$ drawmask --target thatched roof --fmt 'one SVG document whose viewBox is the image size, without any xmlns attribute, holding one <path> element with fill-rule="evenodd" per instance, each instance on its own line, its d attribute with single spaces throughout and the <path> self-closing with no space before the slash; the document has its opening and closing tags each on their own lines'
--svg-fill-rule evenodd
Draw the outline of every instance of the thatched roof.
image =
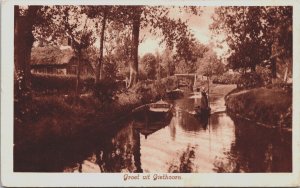
<svg viewBox="0 0 300 188">
<path fill-rule="evenodd" d="M 49 46 L 45 47 L 36 47 L 32 49 L 31 58 L 31 64 L 34 65 L 47 65 L 51 64 L 55 65 L 60 64 L 65 64 L 69 63 L 70 60 L 73 56 L 74 58 L 74 53 L 72 49 L 70 48 L 61 49 L 57 46 Z"/>
</svg>

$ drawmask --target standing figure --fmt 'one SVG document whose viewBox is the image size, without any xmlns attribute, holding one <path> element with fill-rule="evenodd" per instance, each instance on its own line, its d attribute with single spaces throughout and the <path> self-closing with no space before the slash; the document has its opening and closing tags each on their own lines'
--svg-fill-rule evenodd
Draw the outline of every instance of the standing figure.
<svg viewBox="0 0 300 188">
<path fill-rule="evenodd" d="M 208 109 L 208 98 L 206 93 L 203 89 L 201 93 L 202 94 L 201 101 L 200 110 L 203 111 Z"/>
</svg>

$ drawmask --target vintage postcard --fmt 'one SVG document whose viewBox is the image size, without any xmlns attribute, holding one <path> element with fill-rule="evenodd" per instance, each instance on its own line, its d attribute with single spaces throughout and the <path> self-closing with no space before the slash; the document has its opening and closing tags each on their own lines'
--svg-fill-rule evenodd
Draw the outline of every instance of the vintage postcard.
<svg viewBox="0 0 300 188">
<path fill-rule="evenodd" d="M 1 2 L 1 182 L 3 186 L 25 187 L 46 186 L 114 186 L 118 187 L 140 186 L 300 186 L 299 95 L 299 38 L 300 3 L 293 1 L 143 1 L 32 1 L 6 0 Z"/>
</svg>

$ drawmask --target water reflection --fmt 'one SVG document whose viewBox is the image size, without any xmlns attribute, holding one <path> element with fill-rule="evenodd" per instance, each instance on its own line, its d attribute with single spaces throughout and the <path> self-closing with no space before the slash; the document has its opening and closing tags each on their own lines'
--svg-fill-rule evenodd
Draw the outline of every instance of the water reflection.
<svg viewBox="0 0 300 188">
<path fill-rule="evenodd" d="M 209 119 L 203 121 L 188 113 L 194 106 L 194 99 L 185 98 L 174 102 L 175 107 L 173 113 L 172 119 L 157 124 L 149 123 L 146 117 L 140 117 L 131 120 L 120 130 L 116 132 L 116 134 L 100 144 L 96 152 L 92 153 L 88 158 L 78 163 L 73 167 L 65 168 L 65 171 L 82 172 L 191 172 L 288 172 L 292 170 L 291 156 L 292 152 L 291 143 L 291 136 L 287 133 L 283 133 L 275 129 L 270 129 L 258 126 L 250 122 L 238 119 L 233 119 L 223 112 L 212 114 Z"/>
<path fill-rule="evenodd" d="M 145 113 L 124 123 L 124 127 L 108 137 L 98 134 L 98 147 L 91 149 L 92 152 L 83 160 L 79 161 L 73 165 L 64 168 L 64 171 L 71 172 L 170 172 L 174 173 L 179 172 L 275 172 L 291 172 L 292 168 L 292 154 L 291 133 L 281 132 L 276 129 L 271 129 L 259 126 L 247 121 L 237 119 L 233 119 L 224 112 L 219 111 L 223 109 L 224 101 L 217 94 L 211 97 L 211 107 L 213 113 L 209 119 L 203 120 L 197 118 L 189 113 L 194 107 L 196 100 L 186 97 L 173 102 L 175 107 L 173 113 L 172 118 L 160 123 L 151 123 Z"/>
</svg>

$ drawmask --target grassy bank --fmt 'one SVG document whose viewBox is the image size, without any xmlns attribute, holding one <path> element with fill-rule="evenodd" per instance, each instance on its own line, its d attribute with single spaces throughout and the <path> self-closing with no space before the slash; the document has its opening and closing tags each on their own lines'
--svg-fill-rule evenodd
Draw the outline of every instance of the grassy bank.
<svg viewBox="0 0 300 188">
<path fill-rule="evenodd" d="M 254 89 L 244 90 L 229 94 L 225 97 L 227 111 L 232 115 L 236 115 L 264 124 L 275 126 L 282 126 L 290 128 L 292 124 L 292 92 L 277 88 L 270 88 L 272 89 L 264 88 L 256 88 Z"/>
<path fill-rule="evenodd" d="M 101 131 L 106 131 L 107 126 L 111 126 L 117 119 L 128 116 L 131 110 L 140 105 L 154 101 L 164 96 L 166 89 L 171 89 L 176 87 L 176 83 L 175 78 L 166 78 L 159 81 L 144 81 L 139 83 L 129 90 L 121 92 L 117 92 L 111 101 L 103 101 L 91 94 L 87 95 L 81 96 L 78 102 L 74 103 L 72 96 L 60 95 L 37 95 L 25 103 L 21 103 L 15 102 L 14 145 L 52 143 L 75 138 L 79 135 L 89 132 L 95 128 Z"/>
</svg>

